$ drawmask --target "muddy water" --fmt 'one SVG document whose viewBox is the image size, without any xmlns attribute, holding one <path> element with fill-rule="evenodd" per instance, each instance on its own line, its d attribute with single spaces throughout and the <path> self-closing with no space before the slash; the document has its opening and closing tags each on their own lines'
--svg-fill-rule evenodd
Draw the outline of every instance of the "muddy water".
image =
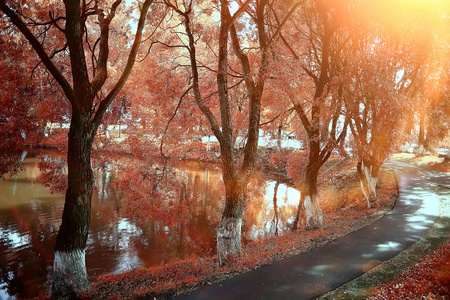
<svg viewBox="0 0 450 300">
<path fill-rule="evenodd" d="M 215 232 L 223 205 L 223 185 L 219 166 L 192 163 L 181 163 L 170 174 L 172 179 L 165 193 L 161 193 L 161 197 L 170 197 L 180 204 L 177 213 L 183 221 L 175 221 L 171 218 L 154 216 L 145 219 L 130 213 L 130 201 L 126 201 L 127 194 L 118 194 L 116 183 L 126 173 L 109 163 L 106 167 L 96 170 L 96 186 L 92 201 L 92 217 L 86 255 L 87 272 L 91 278 L 108 273 L 118 273 L 138 267 L 145 267 L 163 264 L 189 257 L 201 257 L 215 254 Z M 49 290 L 52 267 L 54 242 L 59 226 L 64 204 L 64 193 L 52 193 L 40 183 L 41 172 L 35 157 L 27 157 L 24 162 L 25 169 L 17 175 L 0 182 L 0 299 L 29 298 L 40 292 Z M 244 242 L 281 233 L 292 218 L 300 195 L 296 190 L 276 181 L 267 179 L 263 174 L 257 174 L 250 185 L 243 225 Z M 164 203 L 165 199 L 151 199 L 145 201 L 160 201 Z"/>
</svg>

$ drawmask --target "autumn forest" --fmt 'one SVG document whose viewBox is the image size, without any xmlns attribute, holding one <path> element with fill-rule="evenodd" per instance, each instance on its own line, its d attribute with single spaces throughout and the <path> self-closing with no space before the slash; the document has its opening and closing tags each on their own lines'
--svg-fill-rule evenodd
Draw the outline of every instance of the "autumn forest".
<svg viewBox="0 0 450 300">
<path fill-rule="evenodd" d="M 385 167 L 394 154 L 409 152 L 413 157 L 440 157 L 440 171 L 450 171 L 450 3 L 445 0 L 158 0 L 86 0 L 42 1 L 0 0 L 0 176 L 5 184 L 0 187 L 0 195 L 15 195 L 24 173 L 27 181 L 41 186 L 49 204 L 60 196 L 60 208 L 48 208 L 53 221 L 43 221 L 37 212 L 26 217 L 2 199 L 0 205 L 0 249 L 6 255 L 0 261 L 0 289 L 9 296 L 67 299 L 79 298 L 170 297 L 302 252 L 370 224 L 392 209 L 398 193 L 394 169 Z M 158 237 L 138 242 L 142 249 L 155 248 L 139 256 L 144 262 L 113 272 L 113 268 L 97 270 L 89 256 L 96 239 L 101 240 L 101 228 L 111 226 Z M 7 254 L 19 238 L 8 232 L 11 221 L 23 228 L 48 228 L 30 241 L 44 259 L 40 271 L 43 282 L 29 295 L 15 266 L 9 265 L 19 254 Z M 106 238 L 121 236 L 118 228 Z M 104 253 L 105 265 L 112 263 Z M 113 252 L 121 247 L 116 240 Z M 283 189 L 286 197 L 277 196 Z"/>
</svg>

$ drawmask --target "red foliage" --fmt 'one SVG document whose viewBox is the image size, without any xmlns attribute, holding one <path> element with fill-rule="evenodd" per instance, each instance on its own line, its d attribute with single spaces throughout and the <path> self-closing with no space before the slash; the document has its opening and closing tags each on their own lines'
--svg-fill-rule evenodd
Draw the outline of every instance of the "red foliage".
<svg viewBox="0 0 450 300">
<path fill-rule="evenodd" d="M 64 128 L 53 128 L 52 130 L 48 132 L 46 136 L 41 139 L 40 144 L 41 145 L 47 148 L 66 149 L 67 149 L 68 139 L 68 129 Z"/>
<path fill-rule="evenodd" d="M 16 174 L 21 170 L 22 170 L 22 167 L 20 159 L 21 155 L 20 152 L 14 151 L 15 152 L 10 151 L 9 152 L 5 152 L 0 154 L 0 179 L 3 178 L 4 180 L 4 175 L 8 173 L 12 176 Z"/>
<path fill-rule="evenodd" d="M 177 224 L 183 223 L 185 219 L 181 215 L 183 203 L 183 195 L 180 191 L 186 188 L 183 184 L 175 170 L 163 164 L 155 164 L 148 161 L 135 159 L 128 165 L 124 166 L 121 171 L 122 175 L 115 182 L 115 186 L 119 194 L 123 194 L 122 207 L 126 216 L 143 222 L 150 221 L 155 221 L 166 226 L 171 226 Z"/>
<path fill-rule="evenodd" d="M 277 151 L 270 155 L 270 157 L 268 161 L 269 166 L 275 169 L 278 169 L 285 170 L 287 166 L 289 157 L 290 157 L 290 152 L 286 150 L 282 151 Z"/>
<path fill-rule="evenodd" d="M 450 240 L 446 240 L 448 241 L 436 249 L 432 253 L 425 257 L 413 266 L 404 272 L 394 281 L 382 285 L 378 287 L 379 293 L 371 299 L 448 299 L 450 295 Z"/>
<path fill-rule="evenodd" d="M 94 284 L 95 291 L 93 296 L 103 299 L 159 298 L 169 298 L 175 295 L 192 289 L 201 286 L 209 285 L 213 282 L 220 281 L 236 274 L 249 271 L 254 269 L 309 250 L 348 233 L 356 228 L 369 224 L 380 217 L 379 213 L 380 208 L 369 210 L 364 207 L 350 208 L 344 211 L 335 211 L 325 215 L 325 226 L 320 230 L 310 231 L 302 230 L 286 233 L 281 236 L 267 238 L 250 242 L 243 246 L 241 255 L 237 258 L 229 260 L 227 267 L 218 267 L 217 262 L 217 256 L 203 258 L 189 259 L 166 265 L 146 269 L 142 268 L 121 274 L 101 276 Z M 395 190 L 380 197 L 387 197 L 386 201 L 382 201 L 384 210 L 389 210 L 395 198 Z"/>
<path fill-rule="evenodd" d="M 50 188 L 51 193 L 56 193 L 64 191 L 67 187 L 68 180 L 67 177 L 67 164 L 65 156 L 53 156 L 46 154 L 40 155 L 37 158 L 39 161 L 38 165 L 41 172 L 40 179 L 41 183 L 46 187 Z"/>
<path fill-rule="evenodd" d="M 308 158 L 308 152 L 306 151 L 296 151 L 291 153 L 288 160 L 287 165 L 287 171 L 288 177 L 293 178 L 294 182 L 299 183 L 303 181 L 304 173 L 307 164 Z"/>
</svg>

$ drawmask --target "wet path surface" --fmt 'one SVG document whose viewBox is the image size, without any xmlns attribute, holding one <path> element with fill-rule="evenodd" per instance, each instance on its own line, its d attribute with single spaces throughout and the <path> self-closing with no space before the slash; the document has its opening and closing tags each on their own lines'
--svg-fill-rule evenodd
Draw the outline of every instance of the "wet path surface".
<svg viewBox="0 0 450 300">
<path fill-rule="evenodd" d="M 400 193 L 397 203 L 392 211 L 370 226 L 354 232 L 311 251 L 307 252 L 232 278 L 195 291 L 190 294 L 177 297 L 176 299 L 310 299 L 321 295 L 345 283 L 384 261 L 393 257 L 419 240 L 435 222 L 439 215 L 439 199 L 436 187 L 448 187 L 450 176 L 446 173 L 430 171 L 399 162 L 393 162 L 384 166 L 394 169 L 398 180 Z"/>
</svg>

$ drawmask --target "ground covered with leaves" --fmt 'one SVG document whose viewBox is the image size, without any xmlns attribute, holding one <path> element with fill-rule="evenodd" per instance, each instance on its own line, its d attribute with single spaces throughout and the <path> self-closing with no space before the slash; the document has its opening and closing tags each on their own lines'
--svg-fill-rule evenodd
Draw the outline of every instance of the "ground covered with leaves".
<svg viewBox="0 0 450 300">
<path fill-rule="evenodd" d="M 282 235 L 259 240 L 248 243 L 243 247 L 241 256 L 230 262 L 224 267 L 218 267 L 217 262 L 217 257 L 201 258 L 194 258 L 156 267 L 136 269 L 122 274 L 101 276 L 94 283 L 93 297 L 103 299 L 121 299 L 146 298 L 168 299 L 178 294 L 187 292 L 193 289 L 211 284 L 225 279 L 309 250 L 320 246 L 330 241 L 373 223 L 392 208 L 398 195 L 397 183 L 393 172 L 385 170 L 381 171 L 378 192 L 378 203 L 369 210 L 359 187 L 354 161 L 337 159 L 329 163 L 325 168 L 326 174 L 320 184 L 320 196 L 324 213 L 324 226 L 319 230 L 305 231 L 301 226 L 296 230 Z"/>
<path fill-rule="evenodd" d="M 446 242 L 437 248 L 431 253 L 419 261 L 413 266 L 402 273 L 394 280 L 388 283 L 381 285 L 377 288 L 378 292 L 370 299 L 450 299 L 450 239 Z"/>
</svg>

